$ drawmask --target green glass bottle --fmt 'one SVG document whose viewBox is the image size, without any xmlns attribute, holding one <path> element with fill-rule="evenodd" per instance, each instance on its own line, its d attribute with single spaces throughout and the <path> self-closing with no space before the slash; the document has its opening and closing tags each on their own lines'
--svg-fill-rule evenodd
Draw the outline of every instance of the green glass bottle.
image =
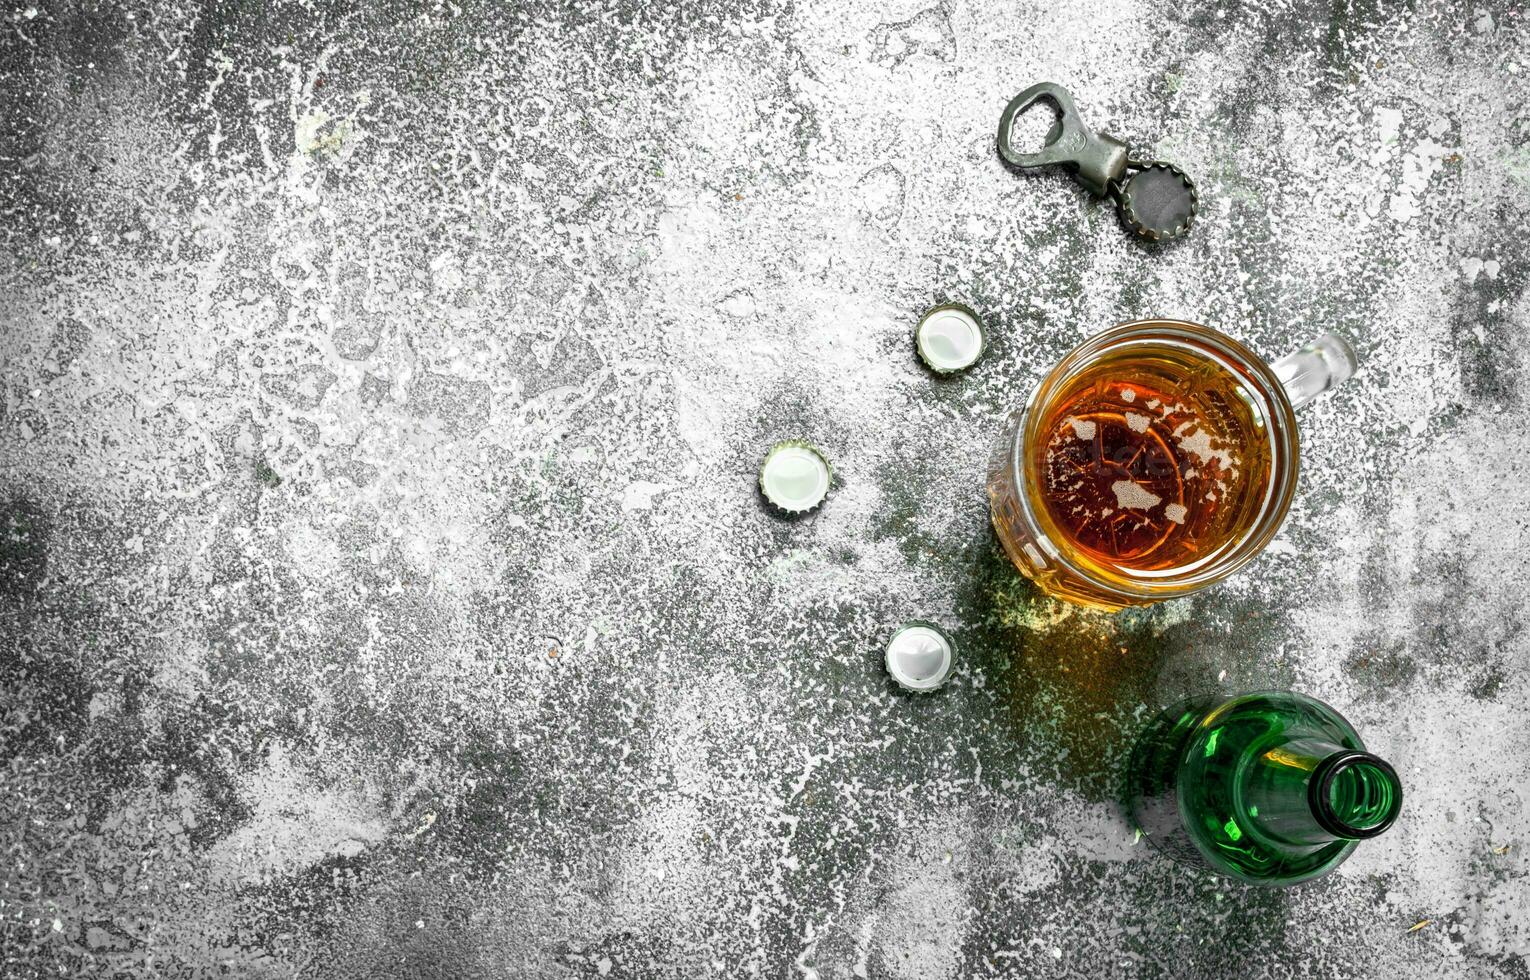
<svg viewBox="0 0 1530 980">
<path fill-rule="evenodd" d="M 1129 762 L 1128 788 L 1132 820 L 1152 844 L 1172 857 L 1252 884 L 1289 885 L 1322 876 L 1346 860 L 1360 841 L 1381 834 L 1397 819 L 1403 795 L 1395 770 L 1366 749 L 1356 732 L 1336 711 L 1317 700 L 1290 692 L 1255 692 L 1224 700 L 1218 697 L 1180 703 L 1161 714 L 1138 741 Z"/>
</svg>

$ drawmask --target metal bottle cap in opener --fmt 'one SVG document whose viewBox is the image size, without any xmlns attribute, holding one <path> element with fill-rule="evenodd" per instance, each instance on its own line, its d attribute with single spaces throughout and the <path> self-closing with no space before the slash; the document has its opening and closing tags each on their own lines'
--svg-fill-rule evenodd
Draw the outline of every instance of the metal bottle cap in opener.
<svg viewBox="0 0 1530 980">
<path fill-rule="evenodd" d="M 787 440 L 776 444 L 769 450 L 762 463 L 758 479 L 761 492 L 772 506 L 783 513 L 794 515 L 805 513 L 819 506 L 827 495 L 832 479 L 832 469 L 825 455 L 810 443 L 799 440 Z"/>
<path fill-rule="evenodd" d="M 887 644 L 885 655 L 886 668 L 894 681 L 901 687 L 911 692 L 926 692 L 935 690 L 944 685 L 950 673 L 954 657 L 954 644 L 949 635 L 935 624 L 924 621 L 911 621 L 898 627 Z"/>
<path fill-rule="evenodd" d="M 956 373 L 973 365 L 981 356 L 985 348 L 985 338 L 981 322 L 972 310 L 959 304 L 947 304 L 932 308 L 921 317 L 915 332 L 916 348 L 920 358 L 933 371 L 940 374 Z"/>
<path fill-rule="evenodd" d="M 1130 156 L 1126 143 L 1108 135 L 1095 133 L 1083 124 L 1066 89 L 1056 83 L 1044 82 L 1031 86 L 1009 102 L 1001 116 L 997 147 L 1003 159 L 1014 167 L 1026 169 L 1057 165 L 1067 168 L 1095 196 L 1113 196 L 1124 220 L 1140 237 L 1150 241 L 1167 241 L 1188 233 L 1198 209 L 1198 197 L 1192 181 L 1181 169 L 1162 161 L 1141 161 Z M 1042 149 L 1033 153 L 1019 152 L 1011 143 L 1011 132 L 1016 118 L 1039 99 L 1047 99 L 1056 105 L 1060 115 L 1048 134 Z"/>
</svg>

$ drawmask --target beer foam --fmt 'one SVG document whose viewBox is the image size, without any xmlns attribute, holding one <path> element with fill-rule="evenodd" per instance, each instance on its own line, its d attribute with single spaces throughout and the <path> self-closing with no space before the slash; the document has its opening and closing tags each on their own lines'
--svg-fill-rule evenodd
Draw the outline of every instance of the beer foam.
<svg viewBox="0 0 1530 980">
<path fill-rule="evenodd" d="M 1131 480 L 1120 480 L 1113 483 L 1111 488 L 1117 498 L 1118 504 L 1122 509 L 1149 509 L 1161 502 L 1162 498 L 1150 492 Z"/>
<path fill-rule="evenodd" d="M 1151 421 L 1150 417 L 1130 412 L 1126 412 L 1125 417 L 1127 424 L 1131 430 L 1139 433 L 1143 433 L 1147 432 Z"/>
<path fill-rule="evenodd" d="M 1191 421 L 1186 421 L 1177 426 L 1173 433 L 1181 449 L 1198 457 L 1203 463 L 1214 459 L 1220 461 L 1225 469 L 1232 471 L 1236 469 L 1235 461 L 1229 451 L 1213 449 L 1211 443 L 1211 433 L 1204 428 Z M 1186 428 L 1194 431 L 1185 433 Z"/>
<path fill-rule="evenodd" d="M 1067 421 L 1072 427 L 1076 437 L 1082 440 L 1090 440 L 1095 437 L 1097 426 L 1095 422 L 1070 417 Z"/>
<path fill-rule="evenodd" d="M 1165 506 L 1164 511 L 1165 517 L 1169 520 L 1177 524 L 1183 524 L 1187 513 L 1187 507 L 1177 503 L 1173 503 Z"/>
<path fill-rule="evenodd" d="M 1132 389 L 1128 388 L 1124 388 L 1121 393 L 1121 397 L 1123 401 L 1130 403 L 1134 402 L 1136 397 L 1136 392 Z"/>
</svg>

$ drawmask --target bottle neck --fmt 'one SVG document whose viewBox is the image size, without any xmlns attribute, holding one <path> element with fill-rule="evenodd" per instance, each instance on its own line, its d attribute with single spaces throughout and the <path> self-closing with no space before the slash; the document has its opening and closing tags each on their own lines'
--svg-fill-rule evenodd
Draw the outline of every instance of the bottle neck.
<svg viewBox="0 0 1530 980">
<path fill-rule="evenodd" d="M 1295 739 L 1264 751 L 1251 762 L 1244 785 L 1244 804 L 1249 821 L 1274 840 L 1291 845 L 1320 845 L 1339 840 L 1360 840 L 1378 835 L 1390 827 L 1400 810 L 1402 791 L 1394 768 L 1372 753 L 1348 749 L 1322 739 Z"/>
</svg>

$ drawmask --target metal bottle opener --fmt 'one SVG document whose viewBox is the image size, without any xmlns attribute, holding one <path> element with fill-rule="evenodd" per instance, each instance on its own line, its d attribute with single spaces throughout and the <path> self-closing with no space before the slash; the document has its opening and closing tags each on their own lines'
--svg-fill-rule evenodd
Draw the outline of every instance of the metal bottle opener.
<svg viewBox="0 0 1530 980">
<path fill-rule="evenodd" d="M 1054 82 L 1041 82 L 1026 89 L 1009 102 L 1001 116 L 998 138 L 998 151 L 1007 163 L 1022 170 L 1058 165 L 1070 171 L 1093 195 L 1113 197 L 1124 221 L 1141 237 L 1154 243 L 1178 238 L 1189 231 L 1198 209 L 1198 197 L 1191 179 L 1180 169 L 1164 161 L 1142 161 L 1131 156 L 1126 143 L 1106 134 L 1096 133 L 1082 123 L 1068 91 Z M 1011 142 L 1011 130 L 1017 116 L 1041 99 L 1051 100 L 1060 113 L 1039 152 L 1018 152 Z"/>
</svg>

